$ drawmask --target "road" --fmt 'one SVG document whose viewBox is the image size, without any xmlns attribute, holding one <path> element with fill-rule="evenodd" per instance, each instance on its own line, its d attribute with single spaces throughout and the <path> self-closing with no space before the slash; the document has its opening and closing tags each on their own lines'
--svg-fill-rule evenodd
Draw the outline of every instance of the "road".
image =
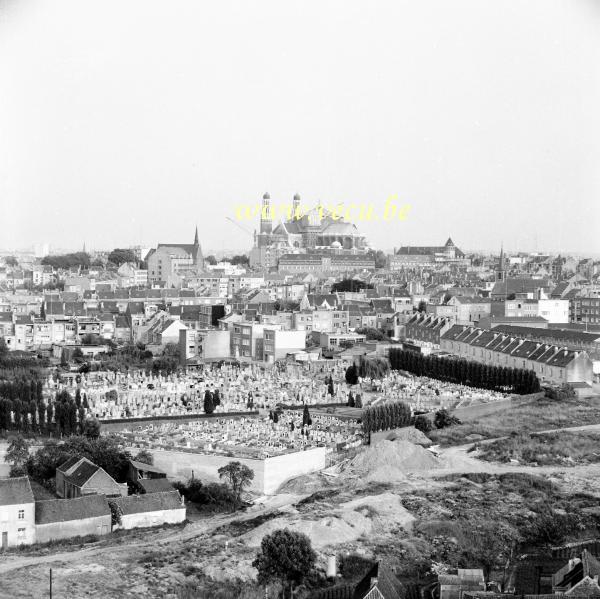
<svg viewBox="0 0 600 599">
<path fill-rule="evenodd" d="M 110 542 L 110 537 L 99 541 L 98 545 L 72 551 L 68 551 L 39 556 L 21 556 L 17 554 L 8 554 L 0 564 L 0 576 L 8 572 L 23 568 L 65 561 L 71 564 L 77 561 L 107 554 L 113 556 L 124 552 L 128 553 L 135 549 L 150 548 L 155 548 L 168 544 L 187 541 L 211 532 L 220 527 L 236 521 L 246 521 L 278 510 L 282 507 L 295 503 L 307 495 L 279 495 L 277 501 L 270 501 L 242 512 L 218 515 L 188 524 L 183 529 L 174 531 L 169 529 L 158 532 L 149 530 L 143 541 L 124 542 L 118 545 Z"/>
</svg>

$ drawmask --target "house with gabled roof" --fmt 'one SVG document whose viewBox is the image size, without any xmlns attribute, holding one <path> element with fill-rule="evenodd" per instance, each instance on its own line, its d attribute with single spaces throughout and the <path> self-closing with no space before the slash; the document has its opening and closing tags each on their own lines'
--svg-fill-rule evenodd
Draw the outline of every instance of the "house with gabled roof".
<svg viewBox="0 0 600 599">
<path fill-rule="evenodd" d="M 552 584 L 554 592 L 571 596 L 600 596 L 599 575 L 600 577 L 600 562 L 585 548 L 579 555 L 568 560 L 566 564 L 552 576 Z"/>
<path fill-rule="evenodd" d="M 117 496 L 128 495 L 127 485 L 118 483 L 103 469 L 86 458 L 73 456 L 57 468 L 55 484 L 57 495 L 62 498 L 72 498 L 92 494 L 103 494 L 107 496 Z"/>
<path fill-rule="evenodd" d="M 486 331 L 475 327 L 466 327 L 455 325 L 441 336 L 441 348 L 449 353 L 472 360 L 496 366 L 533 370 L 540 380 L 559 384 L 570 383 L 585 383 L 589 386 L 593 381 L 593 364 L 587 352 L 544 343 L 516 335 L 506 334 L 496 329 Z"/>
</svg>

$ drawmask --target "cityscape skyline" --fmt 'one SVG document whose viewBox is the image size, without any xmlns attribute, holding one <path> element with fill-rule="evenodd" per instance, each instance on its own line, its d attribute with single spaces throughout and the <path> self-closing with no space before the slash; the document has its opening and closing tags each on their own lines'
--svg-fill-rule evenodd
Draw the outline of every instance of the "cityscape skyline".
<svg viewBox="0 0 600 599">
<path fill-rule="evenodd" d="M 600 73 L 599 7 L 593 3 L 530 2 L 503 7 L 465 0 L 457 3 L 384 3 L 376 10 L 332 3 L 285 8 L 269 1 L 252 8 L 239 4 L 218 8 L 185 2 L 166 20 L 160 3 L 107 4 L 102 12 L 77 1 L 59 4 L 4 2 L 0 9 L 0 51 L 7 59 L 0 64 L 0 136 L 2 246 L 26 246 L 43 238 L 56 247 L 64 244 L 66 231 L 98 248 L 180 237 L 188 219 L 198 221 L 204 246 L 246 245 L 226 217 L 234 218 L 236 204 L 256 202 L 267 189 L 278 202 L 289 202 L 296 191 L 309 203 L 371 202 L 380 208 L 391 193 L 412 206 L 408 219 L 394 227 L 364 222 L 364 235 L 383 249 L 406 243 L 433 243 L 451 233 L 465 246 L 495 250 L 503 240 L 506 247 L 599 253 L 600 181 L 596 166 L 600 161 Z M 135 27 L 142 7 L 144 28 Z"/>
</svg>

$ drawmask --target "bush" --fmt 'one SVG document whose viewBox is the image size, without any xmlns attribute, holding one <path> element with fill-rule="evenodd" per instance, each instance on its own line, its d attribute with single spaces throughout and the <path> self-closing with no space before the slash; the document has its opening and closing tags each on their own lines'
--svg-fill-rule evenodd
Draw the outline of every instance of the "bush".
<svg viewBox="0 0 600 599">
<path fill-rule="evenodd" d="M 564 384 L 559 387 L 551 387 L 546 390 L 546 395 L 549 399 L 558 400 L 564 400 L 571 399 L 575 398 L 575 392 L 572 386 L 568 384 Z"/>
<path fill-rule="evenodd" d="M 426 434 L 433 429 L 433 425 L 430 419 L 424 415 L 418 415 L 415 419 L 414 426 L 416 429 Z"/>
<path fill-rule="evenodd" d="M 353 363 L 346 371 L 345 376 L 346 383 L 349 385 L 356 385 L 358 382 L 358 372 L 356 367 Z"/>
<path fill-rule="evenodd" d="M 450 426 L 455 425 L 461 424 L 461 421 L 456 417 L 451 415 L 446 408 L 436 411 L 434 419 L 434 424 L 437 429 L 442 429 Z"/>
<path fill-rule="evenodd" d="M 111 511 L 111 522 L 113 526 L 119 525 L 122 523 L 122 519 L 123 513 L 121 508 L 116 502 L 112 500 L 108 500 L 108 504 Z"/>
<path fill-rule="evenodd" d="M 209 483 L 205 485 L 198 479 L 193 479 L 186 483 L 177 482 L 173 485 L 187 500 L 193 503 L 199 508 L 206 509 L 210 511 L 228 511 L 234 509 L 238 504 L 236 496 L 232 490 L 227 485 L 218 483 Z"/>
</svg>

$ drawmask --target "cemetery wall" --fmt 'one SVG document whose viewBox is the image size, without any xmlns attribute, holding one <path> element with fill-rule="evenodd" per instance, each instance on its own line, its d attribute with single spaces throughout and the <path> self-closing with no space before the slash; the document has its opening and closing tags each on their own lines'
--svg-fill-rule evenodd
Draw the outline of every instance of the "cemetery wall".
<svg viewBox="0 0 600 599">
<path fill-rule="evenodd" d="M 218 469 L 233 461 L 238 461 L 246 465 L 253 470 L 255 475 L 250 490 L 264 494 L 273 494 L 281 484 L 293 477 L 323 469 L 325 465 L 326 448 L 313 448 L 305 451 L 290 453 L 265 459 L 240 458 L 236 457 L 167 450 L 153 450 L 154 465 L 166 472 L 169 478 L 176 480 L 187 480 L 193 476 L 207 482 L 219 482 Z"/>
<path fill-rule="evenodd" d="M 176 423 L 181 424 L 200 421 L 207 418 L 220 418 L 249 417 L 258 415 L 258 411 L 252 411 L 248 412 L 217 412 L 210 415 L 205 414 L 185 415 L 186 414 L 160 417 L 152 417 L 154 416 L 123 419 L 100 419 L 102 433 L 113 432 L 117 432 L 125 430 L 136 430 L 139 426 L 143 427 L 148 424 L 160 425 L 163 424 L 172 424 Z"/>
<path fill-rule="evenodd" d="M 264 471 L 264 494 L 274 494 L 281 485 L 288 480 L 297 476 L 314 472 L 324 469 L 326 465 L 326 459 L 327 449 L 323 447 L 318 447 L 303 451 L 286 454 L 269 458 L 265 460 Z"/>
</svg>

